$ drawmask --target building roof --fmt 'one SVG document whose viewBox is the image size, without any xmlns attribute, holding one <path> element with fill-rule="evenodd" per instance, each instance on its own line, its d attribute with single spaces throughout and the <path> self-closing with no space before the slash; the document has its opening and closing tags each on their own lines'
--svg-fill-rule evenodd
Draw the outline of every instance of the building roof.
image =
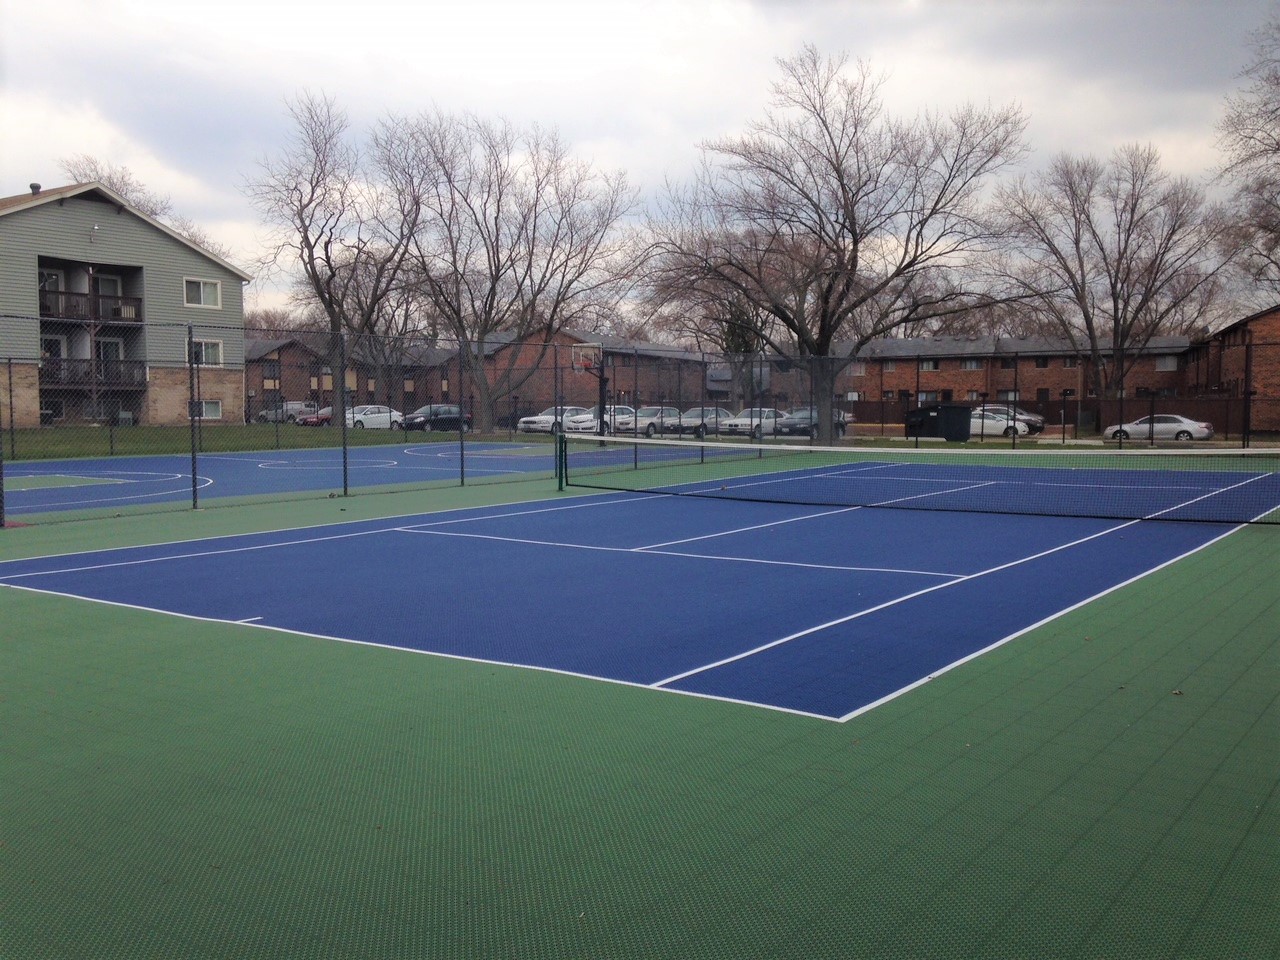
<svg viewBox="0 0 1280 960">
<path fill-rule="evenodd" d="M 1276 304 L 1234 321 L 1211 333 L 1206 330 L 1205 334 L 1199 338 L 1199 342 L 1206 342 L 1220 338 L 1241 328 L 1247 328 L 1257 321 L 1280 314 L 1280 304 Z"/>
<path fill-rule="evenodd" d="M 235 274 L 245 283 L 254 279 L 251 275 L 190 240 L 160 221 L 144 213 L 100 181 L 45 189 L 33 184 L 29 193 L 0 199 L 0 217 L 74 197 L 92 195 L 134 215 L 178 242 Z"/>
<path fill-rule="evenodd" d="M 858 359 L 910 359 L 920 357 L 972 357 L 1053 356 L 1082 355 L 1088 352 L 1087 346 L 1074 344 L 1067 338 L 1037 337 L 940 336 L 912 338 L 883 338 L 869 342 L 858 353 Z M 1185 336 L 1162 336 L 1153 338 L 1135 351 L 1147 355 L 1183 353 L 1190 347 L 1191 339 Z M 1111 345 L 1109 340 L 1099 343 L 1103 350 L 1110 351 Z M 844 346 L 841 356 L 848 356 L 848 345 Z"/>
</svg>

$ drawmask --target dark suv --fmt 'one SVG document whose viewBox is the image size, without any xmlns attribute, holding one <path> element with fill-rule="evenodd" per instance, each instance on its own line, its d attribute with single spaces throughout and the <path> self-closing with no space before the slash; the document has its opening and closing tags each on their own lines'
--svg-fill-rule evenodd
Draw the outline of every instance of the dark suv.
<svg viewBox="0 0 1280 960">
<path fill-rule="evenodd" d="M 813 408 L 804 408 L 790 411 L 780 420 L 776 422 L 775 431 L 777 435 L 804 436 L 817 438 L 819 431 L 818 411 Z M 832 436 L 837 439 L 842 438 L 847 430 L 848 422 L 845 414 L 836 408 L 832 412 L 833 419 Z"/>
<path fill-rule="evenodd" d="M 413 430 L 444 432 L 469 432 L 471 428 L 471 416 L 463 412 L 459 405 L 447 404 L 430 404 L 420 408 L 405 416 L 403 426 L 406 431 Z"/>
</svg>

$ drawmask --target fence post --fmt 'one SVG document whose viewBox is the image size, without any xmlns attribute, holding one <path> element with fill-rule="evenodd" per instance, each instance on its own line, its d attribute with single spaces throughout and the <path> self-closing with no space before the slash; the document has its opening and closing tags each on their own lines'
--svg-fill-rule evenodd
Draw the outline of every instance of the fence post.
<svg viewBox="0 0 1280 960">
<path fill-rule="evenodd" d="M 337 337 L 338 355 L 338 381 L 335 385 L 335 401 L 340 398 L 341 402 L 333 405 L 334 412 L 341 414 L 342 483 L 344 497 L 349 496 L 349 454 L 347 424 L 348 399 L 346 395 L 346 360 L 345 331 L 339 331 Z"/>
<path fill-rule="evenodd" d="M 8 428 L 10 443 L 10 459 L 16 459 L 16 433 L 13 412 L 14 408 L 13 401 L 13 377 L 12 366 L 13 360 L 10 356 L 6 361 L 7 369 L 7 384 L 9 419 Z"/>
<path fill-rule="evenodd" d="M 187 356 L 189 397 L 188 402 L 188 412 L 189 416 L 192 510 L 198 509 L 198 478 L 196 395 L 194 345 L 193 325 L 187 324 Z"/>
<path fill-rule="evenodd" d="M 0 438 L 0 528 L 5 528 L 5 506 L 4 499 L 5 485 L 4 481 L 5 467 L 4 446 L 2 438 Z M 10 385 L 12 381 L 12 360 L 10 359 L 7 364 Z M 8 407 L 10 414 L 10 421 L 12 421 L 12 406 L 11 401 Z M 0 409 L 0 425 L 3 421 L 3 409 Z"/>
</svg>

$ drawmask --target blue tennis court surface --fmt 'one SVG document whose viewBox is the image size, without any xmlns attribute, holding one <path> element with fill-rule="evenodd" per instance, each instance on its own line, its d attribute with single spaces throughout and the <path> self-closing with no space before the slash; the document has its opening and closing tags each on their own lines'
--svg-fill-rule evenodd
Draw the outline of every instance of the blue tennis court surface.
<svg viewBox="0 0 1280 960">
<path fill-rule="evenodd" d="M 1043 622 L 1230 533 L 1226 525 L 802 506 L 631 494 L 612 494 L 1 563 L 0 584 L 321 637 L 547 670 L 837 719 L 853 716 Z"/>
<path fill-rule="evenodd" d="M 72 510 L 114 509 L 166 503 L 190 503 L 192 496 L 192 467 L 190 453 L 165 456 L 125 457 L 55 461 L 18 461 L 5 463 L 5 508 L 9 515 L 27 515 Z M 344 482 L 341 448 L 253 452 L 200 454 L 197 461 L 195 492 L 199 500 L 341 490 Z M 350 486 L 364 487 L 460 480 L 462 457 L 458 441 L 350 448 L 347 467 Z M 477 479 L 552 472 L 554 454 L 550 445 L 466 443 L 466 476 Z"/>
</svg>

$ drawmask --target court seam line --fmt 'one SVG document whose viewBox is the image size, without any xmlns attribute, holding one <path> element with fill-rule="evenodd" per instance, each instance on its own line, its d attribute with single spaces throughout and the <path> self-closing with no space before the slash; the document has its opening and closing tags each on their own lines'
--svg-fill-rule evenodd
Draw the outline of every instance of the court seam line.
<svg viewBox="0 0 1280 960">
<path fill-rule="evenodd" d="M 1026 557 L 977 572 L 947 583 L 934 585 L 834 620 L 808 628 L 721 660 L 695 668 L 653 683 L 656 689 L 750 657 L 823 630 L 838 626 L 933 592 L 955 586 L 1033 561 L 1119 531 L 1212 496 L 1260 480 L 1262 476 L 1256 476 L 1242 482 L 1165 509 L 1139 519 L 1135 519 Z M 1232 528 L 1226 535 L 1239 528 Z M 1259 516 L 1272 511 L 1273 507 Z"/>
<path fill-rule="evenodd" d="M 373 641 L 315 633 L 262 623 L 214 618 L 116 601 L 70 594 L 43 588 L 0 583 L 0 587 L 28 593 L 99 604 L 117 608 L 223 626 L 238 626 L 289 636 L 355 645 L 414 655 L 433 657 L 486 666 L 497 666 L 607 683 L 646 691 L 652 689 L 651 684 L 553 667 L 471 656 L 441 651 L 427 650 Z M 662 690 L 661 693 L 674 693 L 701 699 L 727 702 L 830 722 L 838 722 L 836 717 L 782 706 L 683 690 Z"/>
</svg>

